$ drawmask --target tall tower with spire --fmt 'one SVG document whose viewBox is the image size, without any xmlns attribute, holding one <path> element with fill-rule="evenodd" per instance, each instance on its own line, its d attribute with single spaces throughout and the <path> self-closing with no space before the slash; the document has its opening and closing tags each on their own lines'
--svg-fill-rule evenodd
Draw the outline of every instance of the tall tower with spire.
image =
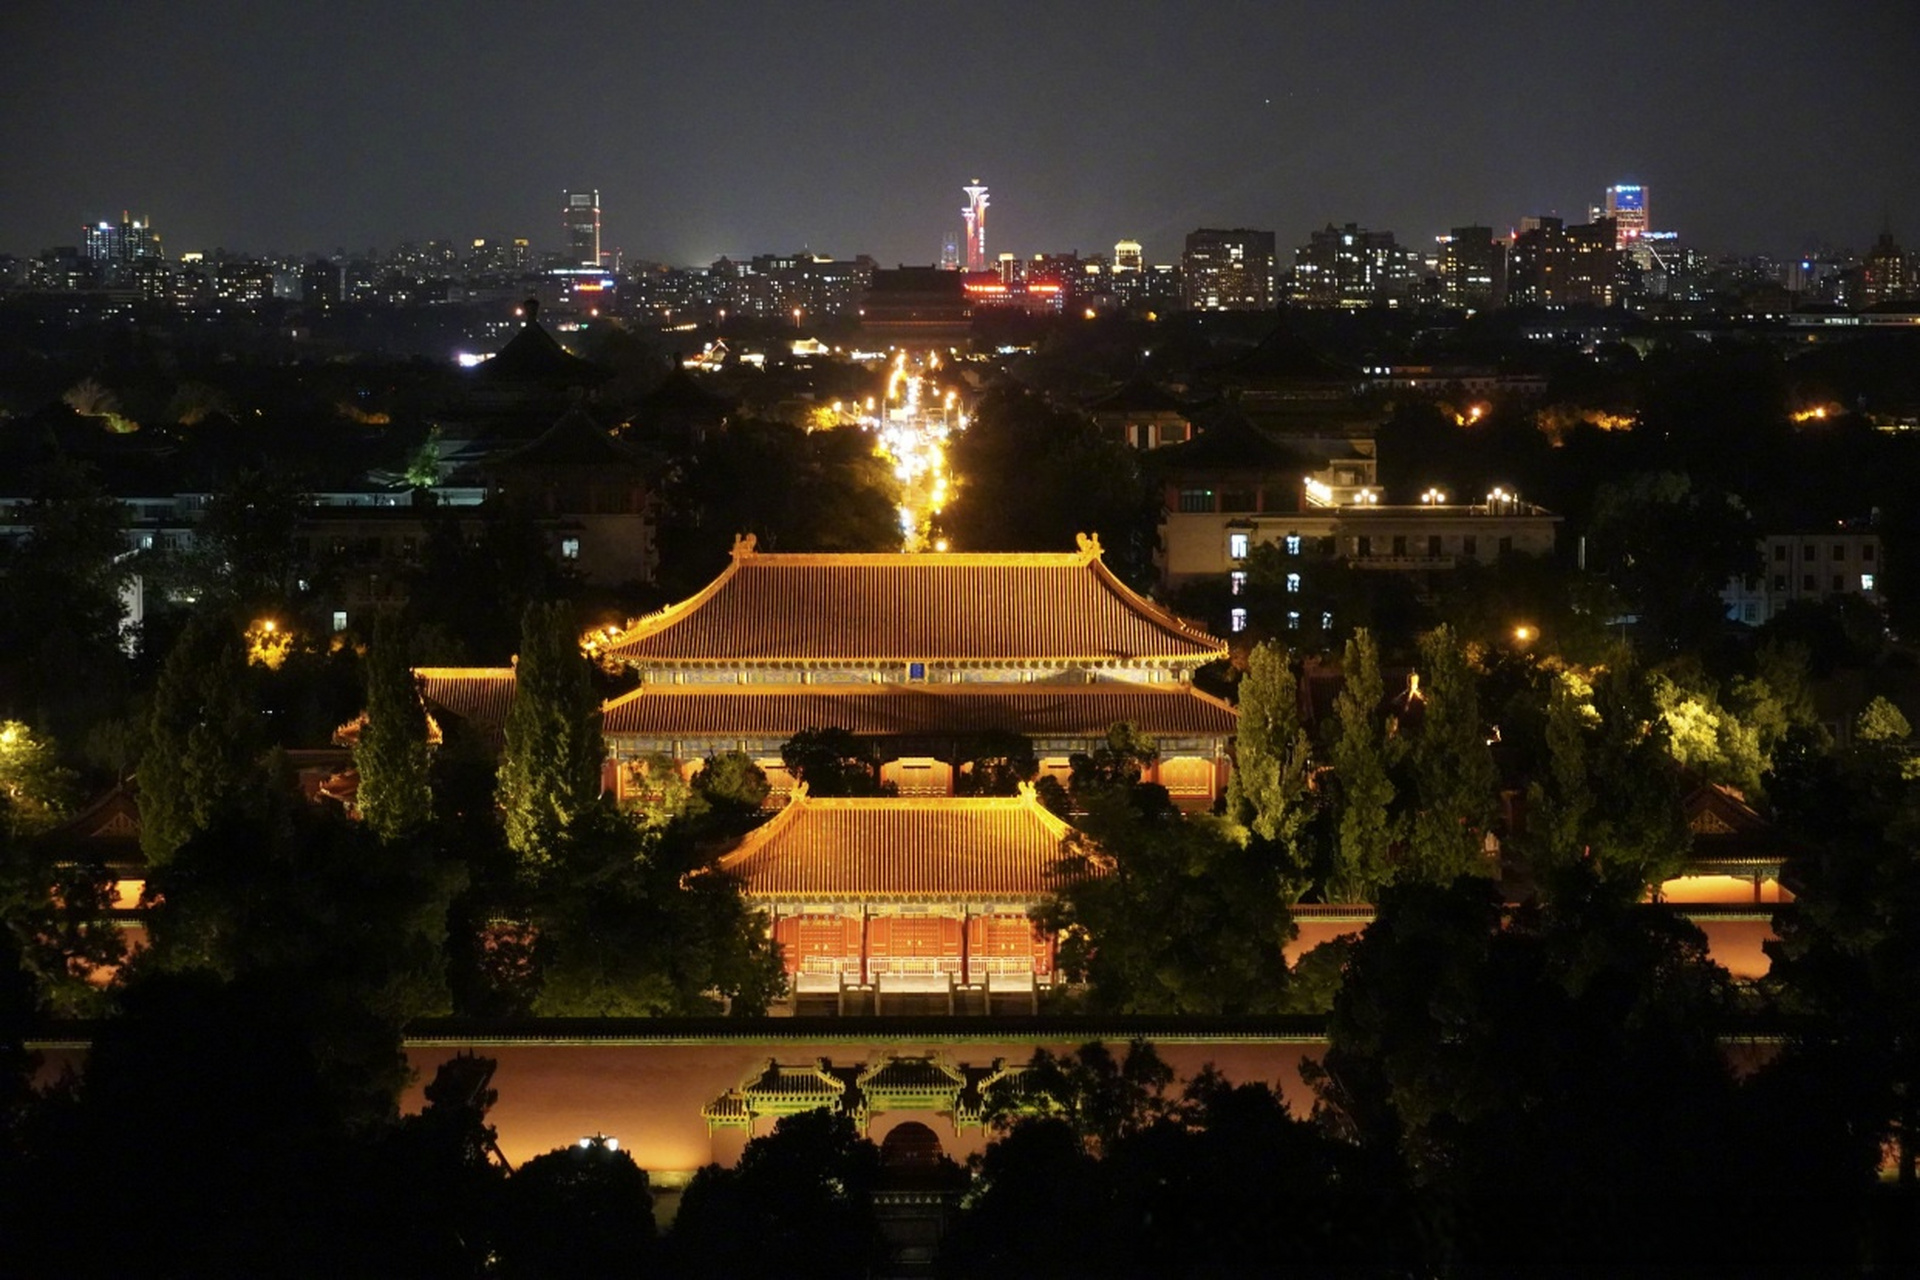
<svg viewBox="0 0 1920 1280">
<path fill-rule="evenodd" d="M 969 272 L 986 271 L 988 261 L 986 249 L 986 216 L 989 203 L 989 189 L 975 178 L 972 185 L 964 186 L 963 191 L 969 198 L 969 204 L 961 211 L 966 227 L 966 267 Z"/>
</svg>

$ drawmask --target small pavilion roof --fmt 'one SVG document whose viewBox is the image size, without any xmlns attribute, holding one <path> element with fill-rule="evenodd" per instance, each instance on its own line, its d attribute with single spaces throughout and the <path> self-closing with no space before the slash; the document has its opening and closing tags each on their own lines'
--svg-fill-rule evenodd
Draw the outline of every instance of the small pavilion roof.
<svg viewBox="0 0 1920 1280">
<path fill-rule="evenodd" d="M 676 364 L 666 377 L 637 400 L 635 418 L 643 423 L 661 419 L 689 418 L 719 423 L 736 409 L 736 402 L 701 385 L 684 366 Z"/>
<path fill-rule="evenodd" d="M 1800 850 L 1778 827 L 1745 802 L 1736 791 L 1721 785 L 1701 781 L 1684 795 L 1683 807 L 1691 836 L 1690 867 L 1697 872 L 1719 868 L 1775 869 Z"/>
<path fill-rule="evenodd" d="M 1282 442 L 1261 431 L 1236 405 L 1220 402 L 1197 417 L 1198 434 L 1189 440 L 1160 448 L 1155 462 L 1169 473 L 1211 473 L 1226 472 L 1263 473 L 1286 472 L 1303 475 L 1325 464 L 1324 451 L 1317 451 L 1298 442 Z"/>
<path fill-rule="evenodd" d="M 1209 371 L 1213 377 L 1223 381 L 1261 380 L 1356 385 L 1359 380 L 1358 371 L 1328 359 L 1283 323 L 1271 330 L 1255 346 Z"/>
<path fill-rule="evenodd" d="M 1117 387 L 1087 402 L 1083 408 L 1090 414 L 1161 413 L 1185 415 L 1189 412 L 1189 405 L 1144 375 L 1136 375 Z"/>
<path fill-rule="evenodd" d="M 479 372 L 483 380 L 491 382 L 541 382 L 555 385 L 586 386 L 606 381 L 611 375 L 606 368 L 567 352 L 537 320 L 538 306 L 529 302 L 526 323 L 495 355 L 480 366 Z"/>
<path fill-rule="evenodd" d="M 583 408 L 576 404 L 538 437 L 491 459 L 487 464 L 489 469 L 554 466 L 628 468 L 646 465 L 646 459 L 634 448 L 616 439 Z"/>
<path fill-rule="evenodd" d="M 132 783 L 124 781 L 97 797 L 72 816 L 38 837 L 41 847 L 63 861 L 94 863 L 116 868 L 140 867 L 146 863 L 140 841 L 141 821 L 136 792 Z"/>
<path fill-rule="evenodd" d="M 1191 626 L 1125 586 L 1103 565 L 1097 540 L 1083 535 L 1078 553 L 948 554 L 758 554 L 749 535 L 736 541 L 731 566 L 698 595 L 640 620 L 604 647 L 605 656 L 637 666 L 680 663 L 777 665 L 935 661 L 991 666 L 1037 660 L 1195 665 L 1226 655 L 1227 643 Z"/>
<path fill-rule="evenodd" d="M 875 898 L 957 898 L 1037 901 L 1056 886 L 1051 870 L 1069 826 L 1039 804 L 1030 785 L 1015 797 L 947 798 L 814 799 L 799 787 L 787 807 L 720 860 L 720 870 L 736 878 L 747 896 L 762 900 L 824 901 Z"/>
<path fill-rule="evenodd" d="M 963 737 L 999 730 L 1039 737 L 1099 736 L 1123 720 L 1157 736 L 1226 737 L 1236 733 L 1237 714 L 1228 703 L 1185 685 L 1151 685 L 1113 681 L 1087 684 L 814 685 L 717 687 L 692 685 L 645 685 L 605 704 L 604 733 L 658 738 L 693 737 L 785 738 L 810 727 L 835 726 L 868 737 L 937 735 Z"/>
</svg>

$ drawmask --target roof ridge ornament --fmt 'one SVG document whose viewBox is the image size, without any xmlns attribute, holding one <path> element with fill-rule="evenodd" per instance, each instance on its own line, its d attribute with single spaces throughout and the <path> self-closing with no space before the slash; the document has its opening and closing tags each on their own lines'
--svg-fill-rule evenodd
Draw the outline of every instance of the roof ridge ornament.
<svg viewBox="0 0 1920 1280">
<path fill-rule="evenodd" d="M 1076 533 L 1076 540 L 1079 553 L 1092 559 L 1101 559 L 1103 554 L 1099 539 L 1098 532 L 1092 533 Z"/>
<path fill-rule="evenodd" d="M 731 552 L 731 557 L 736 562 L 753 555 L 757 546 L 757 534 L 749 533 L 737 534 Z"/>
</svg>

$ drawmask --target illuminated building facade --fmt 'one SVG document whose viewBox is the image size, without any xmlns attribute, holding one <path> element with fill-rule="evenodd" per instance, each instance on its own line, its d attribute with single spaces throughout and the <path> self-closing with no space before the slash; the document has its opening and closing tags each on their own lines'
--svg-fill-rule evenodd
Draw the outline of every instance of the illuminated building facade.
<svg viewBox="0 0 1920 1280">
<path fill-rule="evenodd" d="M 598 269 L 602 264 L 601 249 L 600 196 L 597 190 L 570 190 L 565 193 L 563 215 L 566 239 L 566 256 L 571 265 Z"/>
<path fill-rule="evenodd" d="M 1411 254 L 1397 245 L 1392 231 L 1371 231 L 1352 223 L 1339 227 L 1330 225 L 1311 234 L 1309 243 L 1296 249 L 1291 299 L 1297 305 L 1320 308 L 1358 308 L 1399 301 L 1410 292 L 1418 274 Z"/>
<path fill-rule="evenodd" d="M 1756 575 L 1730 580 L 1720 593 L 1729 620 L 1762 626 L 1795 602 L 1820 602 L 1853 596 L 1875 605 L 1882 603 L 1885 566 L 1880 534 L 1870 530 L 1830 529 L 1806 533 L 1766 535 L 1760 543 L 1760 569 Z"/>
<path fill-rule="evenodd" d="M 1646 186 L 1635 184 L 1621 184 L 1606 188 L 1603 216 L 1615 224 L 1615 249 L 1627 250 L 1649 229 L 1650 193 Z"/>
<path fill-rule="evenodd" d="M 159 236 L 152 231 L 150 221 L 134 220 L 124 214 L 118 224 L 103 220 L 83 228 L 83 253 L 88 260 L 102 266 L 123 267 L 143 259 L 159 258 L 161 251 Z"/>
<path fill-rule="evenodd" d="M 1187 234 L 1182 266 L 1184 301 L 1189 310 L 1267 310 L 1274 305 L 1273 281 L 1275 253 L 1275 233 L 1242 228 L 1228 229 L 1202 228 Z"/>
<path fill-rule="evenodd" d="M 1869 308 L 1880 304 L 1906 300 L 1912 296 L 1913 262 L 1897 243 L 1890 230 L 1881 232 L 1874 246 L 1864 258 L 1860 273 L 1860 304 Z"/>
<path fill-rule="evenodd" d="M 958 1004 L 971 995 L 978 1012 L 1005 1011 L 1035 1012 L 1036 991 L 1054 976 L 1054 938 L 1032 925 L 1027 911 L 1057 886 L 1050 869 L 1070 828 L 1038 802 L 1030 784 L 1013 797 L 813 799 L 800 787 L 786 807 L 720 860 L 720 871 L 735 877 L 748 901 L 768 912 L 774 939 L 781 947 L 799 1012 L 959 1012 Z"/>
<path fill-rule="evenodd" d="M 838 260 L 804 253 L 758 255 L 747 261 L 720 259 L 709 270 L 714 303 L 732 315 L 745 315 L 800 323 L 825 317 L 856 314 L 876 268 L 873 259 L 863 256 L 849 260 Z"/>
<path fill-rule="evenodd" d="M 864 340 L 875 344 L 922 348 L 944 348 L 968 341 L 972 332 L 973 284 L 996 279 L 992 276 L 942 270 L 935 265 L 872 270 L 859 306 Z"/>
<path fill-rule="evenodd" d="M 1129 240 L 1123 240 L 1116 243 L 1113 250 L 1112 269 L 1115 274 L 1126 272 L 1139 272 L 1145 269 L 1143 248 L 1140 243 Z"/>
<path fill-rule="evenodd" d="M 1052 975 L 1052 940 L 1036 934 L 1025 912 L 1044 895 L 1065 827 L 1026 788 L 1016 797 L 965 796 L 974 758 L 1000 734 L 1029 739 L 1043 775 L 1066 781 L 1072 755 L 1096 750 L 1121 721 L 1155 737 L 1159 754 L 1143 773 L 1183 808 L 1207 810 L 1224 790 L 1235 711 L 1190 684 L 1196 668 L 1226 655 L 1226 645 L 1132 592 L 1106 569 L 1095 539 L 1066 554 L 759 554 L 751 537 L 738 540 L 730 567 L 700 593 L 596 642 L 598 661 L 639 675 L 639 687 L 603 705 L 607 787 L 622 797 L 645 790 L 647 763 L 664 755 L 689 777 L 713 754 L 742 751 L 764 770 L 785 810 L 722 860 L 750 899 L 769 908 L 800 997 L 866 1000 L 860 1011 L 887 1011 L 890 996 L 937 997 L 944 1013 L 964 988 L 983 1000 L 1043 985 Z M 889 797 L 815 800 L 790 778 L 779 751 L 797 732 L 830 725 L 874 744 Z M 434 715 L 456 714 L 496 742 L 514 692 L 512 669 L 424 669 L 417 674 Z"/>
<path fill-rule="evenodd" d="M 1506 279 L 1506 245 L 1495 239 L 1491 228 L 1483 226 L 1454 227 L 1440 242 L 1439 273 L 1443 301 L 1447 306 L 1467 310 L 1478 310 L 1498 307 L 1504 299 Z"/>
<path fill-rule="evenodd" d="M 1226 580 L 1225 619 L 1206 619 L 1233 634 L 1249 627 L 1249 611 L 1238 598 L 1248 590 L 1248 561 L 1258 546 L 1272 545 L 1281 553 L 1286 629 L 1331 639 L 1352 621 L 1335 616 L 1341 605 L 1328 571 L 1336 563 L 1357 570 L 1427 576 L 1470 563 L 1492 565 L 1508 554 L 1550 555 L 1559 518 L 1500 488 L 1471 498 L 1429 490 L 1411 503 L 1391 505 L 1378 481 L 1377 454 L 1371 439 L 1272 437 L 1240 418 L 1223 421 L 1190 442 L 1162 450 L 1159 469 L 1165 483 L 1159 564 L 1167 588 Z"/>
<path fill-rule="evenodd" d="M 762 554 L 749 536 L 738 541 L 730 567 L 703 591 L 598 642 L 599 661 L 638 674 L 640 687 L 605 705 L 603 730 L 612 750 L 608 785 L 623 788 L 618 766 L 664 753 L 691 773 L 713 752 L 741 751 L 756 759 L 782 796 L 792 789 L 778 750 L 794 734 L 809 727 L 840 726 L 877 745 L 883 778 L 905 797 L 951 797 L 981 734 L 1018 733 L 1031 738 L 1045 774 L 1065 778 L 1069 756 L 1103 741 L 1109 726 L 1124 720 L 1161 739 L 1161 759 L 1147 772 L 1185 806 L 1205 808 L 1222 791 L 1232 709 L 1192 688 L 1192 671 L 1226 653 L 1225 644 L 1131 591 L 1105 568 L 1097 541 L 1063 554 Z M 494 682 L 511 672 L 448 670 L 423 674 L 429 699 L 484 726 L 505 713 Z"/>
<path fill-rule="evenodd" d="M 1523 306 L 1614 306 L 1620 299 L 1622 255 L 1617 247 L 1617 230 L 1612 220 L 1604 218 L 1589 224 L 1567 226 L 1561 218 L 1543 217 L 1525 219 L 1509 253 L 1508 302 Z"/>
</svg>

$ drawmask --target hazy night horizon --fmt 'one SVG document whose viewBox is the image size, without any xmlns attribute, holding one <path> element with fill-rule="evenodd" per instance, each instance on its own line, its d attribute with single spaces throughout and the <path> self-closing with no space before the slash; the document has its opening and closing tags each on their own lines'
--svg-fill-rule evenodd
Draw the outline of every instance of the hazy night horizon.
<svg viewBox="0 0 1920 1280">
<path fill-rule="evenodd" d="M 767 4 L 733 3 L 683 10 L 583 1 L 563 9 L 451 11 L 420 5 L 17 5 L 0 24 L 12 104 L 0 126 L 12 174 L 0 196 L 0 249 L 25 254 L 74 241 L 85 220 L 149 215 L 169 250 L 356 251 L 406 240 L 527 237 L 537 246 L 560 243 L 559 196 L 569 186 L 601 191 L 607 248 L 671 264 L 790 249 L 928 263 L 960 225 L 961 185 L 977 176 L 994 190 L 992 248 L 1017 252 L 1102 251 L 1129 237 L 1166 262 L 1196 226 L 1268 227 L 1289 244 L 1328 222 L 1360 221 L 1418 245 L 1458 224 L 1510 227 L 1533 213 L 1581 220 L 1611 182 L 1643 182 L 1654 194 L 1654 223 L 1711 250 L 1785 254 L 1823 243 L 1864 248 L 1885 225 L 1910 240 L 1920 228 L 1920 156 L 1893 144 L 1920 123 L 1904 70 L 1920 55 L 1920 28 L 1898 4 L 1787 5 L 1549 6 L 1517 17 L 1492 10 L 1373 2 L 1328 15 L 1210 4 L 1196 9 L 851 4 L 810 22 Z"/>
</svg>

